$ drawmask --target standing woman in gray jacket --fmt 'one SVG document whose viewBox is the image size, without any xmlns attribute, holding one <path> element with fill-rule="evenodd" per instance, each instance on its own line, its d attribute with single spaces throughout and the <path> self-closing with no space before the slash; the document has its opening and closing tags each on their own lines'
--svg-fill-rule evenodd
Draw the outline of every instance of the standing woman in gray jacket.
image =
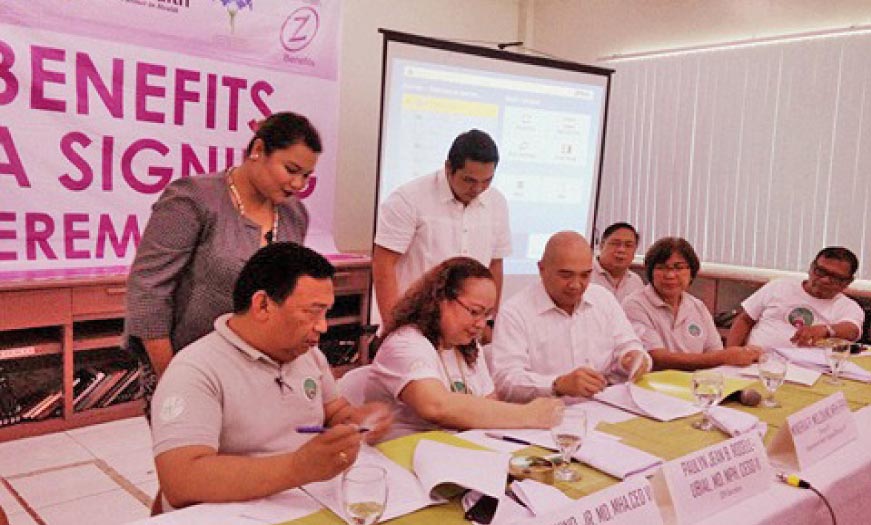
<svg viewBox="0 0 871 525">
<path fill-rule="evenodd" d="M 192 342 L 212 331 L 215 318 L 232 310 L 232 289 L 237 276 L 247 259 L 262 246 L 275 241 L 304 242 L 310 216 L 296 194 L 305 189 L 322 149 L 319 133 L 305 117 L 289 112 L 273 114 L 262 122 L 248 145 L 243 162 L 218 173 L 182 178 L 169 184 L 154 205 L 128 277 L 127 314 L 125 326 L 127 347 L 139 360 L 143 367 L 142 388 L 147 404 L 154 387 L 174 354 Z"/>
</svg>

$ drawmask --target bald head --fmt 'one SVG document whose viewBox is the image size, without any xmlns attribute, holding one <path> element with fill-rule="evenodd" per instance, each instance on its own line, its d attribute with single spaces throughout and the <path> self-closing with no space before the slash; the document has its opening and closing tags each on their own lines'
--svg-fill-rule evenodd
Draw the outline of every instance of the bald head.
<svg viewBox="0 0 871 525">
<path fill-rule="evenodd" d="M 578 255 L 586 253 L 592 257 L 592 251 L 590 246 L 586 239 L 578 233 L 573 231 L 561 231 L 551 236 L 546 244 L 542 257 L 541 263 L 546 264 L 548 260 L 561 257 L 564 253 L 574 253 Z"/>
<path fill-rule="evenodd" d="M 585 238 L 576 232 L 570 231 L 564 231 L 555 234 L 548 240 L 539 267 L 542 282 L 548 294 L 557 306 L 570 314 L 580 302 L 589 283 L 592 272 L 592 250 Z"/>
</svg>

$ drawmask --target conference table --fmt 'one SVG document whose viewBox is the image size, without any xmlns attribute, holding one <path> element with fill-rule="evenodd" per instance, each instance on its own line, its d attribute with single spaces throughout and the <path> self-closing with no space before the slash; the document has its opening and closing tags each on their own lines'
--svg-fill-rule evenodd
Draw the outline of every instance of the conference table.
<svg viewBox="0 0 871 525">
<path fill-rule="evenodd" d="M 746 407 L 731 402 L 727 406 L 750 413 L 769 425 L 764 440 L 766 446 L 785 423 L 787 416 L 839 391 L 843 393 L 857 423 L 859 437 L 800 473 L 801 478 L 807 480 L 826 496 L 833 508 L 839 525 L 871 523 L 871 384 L 847 380 L 837 386 L 828 384 L 823 376 L 811 386 L 784 383 L 777 392 L 780 408 Z M 689 424 L 698 416 L 666 422 L 631 416 L 620 410 L 594 401 L 588 401 L 582 406 L 596 423 L 596 430 L 619 437 L 623 443 L 648 452 L 668 461 L 726 440 L 730 437 L 719 431 L 704 432 L 693 429 Z M 829 512 L 818 496 L 812 492 L 775 482 L 765 491 L 698 522 L 703 525 L 764 524 L 818 525 L 832 522 Z M 467 524 L 459 501 L 455 498 L 448 503 L 425 508 L 387 522 L 396 525 L 438 525 Z M 556 486 L 573 499 L 581 498 L 616 484 L 620 480 L 581 464 L 582 479 L 577 482 L 557 482 Z M 215 505 L 203 505 L 137 522 L 136 525 L 168 525 L 199 523 L 223 524 L 225 519 L 209 520 L 207 514 L 215 515 Z M 407 436 L 377 446 L 389 457 L 408 467 L 414 442 L 422 436 Z M 273 522 L 290 525 L 342 525 L 345 521 L 328 510 L 320 509 L 306 516 L 288 521 Z M 480 446 L 498 448 L 500 443 L 485 437 L 479 430 L 450 436 L 467 440 L 470 447 Z M 853 362 L 871 372 L 871 356 L 852 357 Z M 550 452 L 534 447 L 525 447 L 512 453 L 544 455 Z M 266 522 L 240 519 L 225 522 L 252 525 Z M 753 386 L 761 391 L 761 386 L 757 381 Z"/>
</svg>

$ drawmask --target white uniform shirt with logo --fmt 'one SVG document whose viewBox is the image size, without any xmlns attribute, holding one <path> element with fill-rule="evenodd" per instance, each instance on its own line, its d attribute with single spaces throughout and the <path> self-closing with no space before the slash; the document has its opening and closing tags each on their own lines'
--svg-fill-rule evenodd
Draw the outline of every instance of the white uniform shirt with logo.
<svg viewBox="0 0 871 525">
<path fill-rule="evenodd" d="M 216 319 L 214 331 L 192 343 L 175 356 L 158 384 L 152 403 L 152 430 L 154 455 L 185 446 L 197 445 L 213 448 L 220 454 L 259 456 L 293 451 L 312 438 L 312 434 L 301 434 L 294 431 L 297 426 L 324 425 L 324 405 L 339 397 L 336 384 L 324 355 L 316 347 L 288 363 L 280 364 L 246 343 L 226 325 L 231 313 Z"/>
<path fill-rule="evenodd" d="M 831 325 L 846 321 L 853 323 L 861 331 L 864 320 L 864 313 L 860 306 L 853 300 L 841 293 L 831 299 L 822 299 L 811 296 L 804 290 L 801 280 L 786 278 L 769 282 L 744 301 L 742 307 L 749 317 L 757 322 L 749 333 L 747 344 L 758 345 L 765 348 L 788 347 L 795 346 L 790 340 L 799 326 L 809 326 L 819 324 L 827 324 Z"/>
<path fill-rule="evenodd" d="M 470 368 L 454 349 L 438 351 L 415 326 L 405 326 L 390 334 L 381 345 L 372 364 L 369 383 L 366 389 L 366 400 L 383 402 L 395 406 L 396 419 L 389 433 L 384 439 L 390 439 L 416 432 L 440 429 L 440 427 L 421 418 L 414 409 L 401 401 L 399 397 L 404 388 L 412 381 L 426 379 L 438 379 L 449 391 L 452 384 L 464 381 L 471 395 L 482 397 L 492 394 L 494 387 L 487 365 L 480 352 L 475 366 Z"/>
<path fill-rule="evenodd" d="M 615 281 L 609 272 L 602 267 L 597 256 L 593 261 L 593 272 L 591 275 L 591 282 L 599 285 L 611 292 L 617 299 L 620 303 L 631 294 L 644 288 L 644 283 L 640 276 L 631 270 L 627 270 L 621 280 L 615 284 Z"/>
<path fill-rule="evenodd" d="M 497 189 L 491 187 L 465 206 L 453 196 L 444 169 L 432 174 L 417 178 L 401 186 L 392 193 L 379 208 L 375 244 L 402 255 L 397 264 L 397 278 L 400 295 L 417 279 L 429 269 L 448 258 L 456 256 L 468 256 L 488 267 L 492 260 L 504 258 L 511 253 L 510 234 L 507 201 Z"/>
<path fill-rule="evenodd" d="M 603 373 L 611 383 L 625 380 L 627 373 L 618 362 L 627 352 L 644 349 L 622 309 L 612 294 L 598 285 L 590 284 L 584 294 L 581 302 L 571 315 L 557 307 L 544 288 L 542 282 L 538 280 L 511 298 L 502 306 L 496 319 L 493 342 L 487 350 L 487 359 L 501 399 L 520 402 L 551 395 L 553 380 L 580 367 L 588 367 Z"/>
<path fill-rule="evenodd" d="M 683 292 L 676 316 L 670 305 L 664 302 L 650 284 L 623 300 L 622 305 L 627 317 L 647 350 L 662 348 L 675 352 L 688 353 L 700 353 L 723 349 L 723 344 L 712 317 L 704 303 L 687 292 Z"/>
</svg>

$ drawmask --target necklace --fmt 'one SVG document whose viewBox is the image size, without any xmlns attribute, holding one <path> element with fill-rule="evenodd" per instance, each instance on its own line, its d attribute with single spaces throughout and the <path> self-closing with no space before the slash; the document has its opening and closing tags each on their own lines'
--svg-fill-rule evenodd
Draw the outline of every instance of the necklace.
<svg viewBox="0 0 871 525">
<path fill-rule="evenodd" d="M 233 180 L 233 173 L 236 168 L 234 166 L 229 169 L 227 174 L 228 184 L 234 204 L 241 215 L 246 217 L 245 208 L 240 195 Z M 277 209 L 275 205 L 273 205 L 273 222 L 272 229 L 266 232 L 264 237 L 268 245 L 277 240 L 279 219 Z"/>
<path fill-rule="evenodd" d="M 461 386 L 456 384 L 451 378 L 443 358 L 442 352 L 437 352 L 446 378 L 447 378 L 451 392 L 470 394 L 472 393 L 469 387 L 460 358 L 456 349 L 452 349 L 452 353 L 454 354 L 456 361 L 458 370 L 460 371 L 461 379 Z"/>
</svg>

